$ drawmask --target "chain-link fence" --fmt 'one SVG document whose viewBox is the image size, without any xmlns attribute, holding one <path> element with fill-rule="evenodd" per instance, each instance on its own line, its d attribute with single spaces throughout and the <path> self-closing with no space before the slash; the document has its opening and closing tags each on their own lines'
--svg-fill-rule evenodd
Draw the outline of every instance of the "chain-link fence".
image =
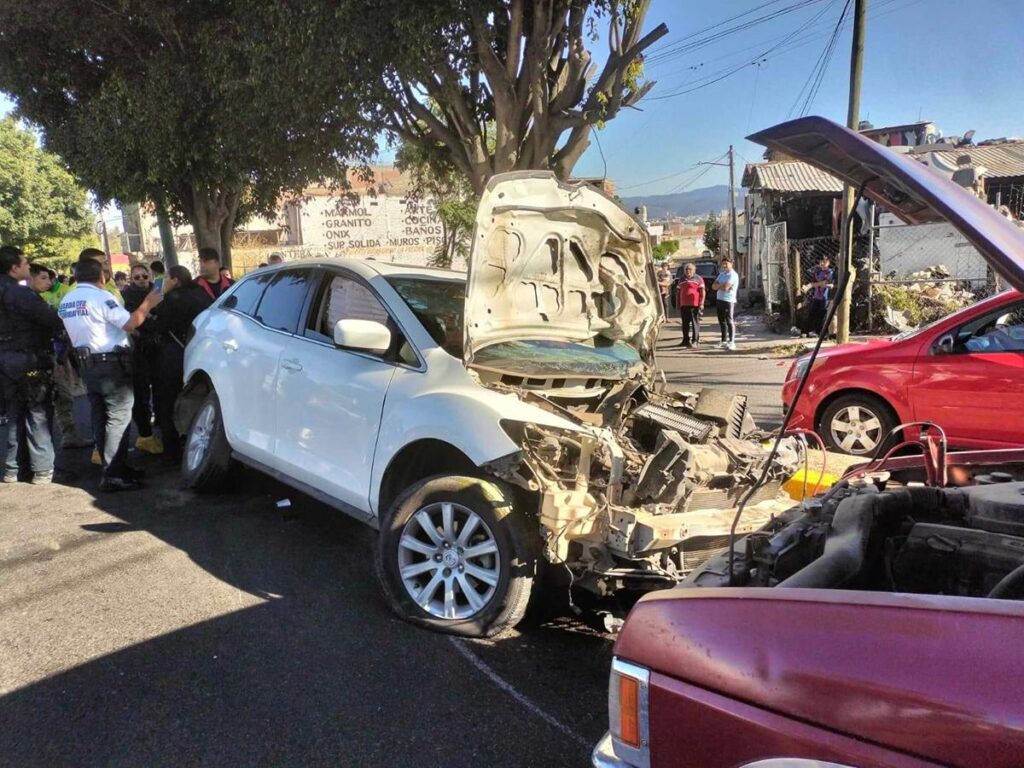
<svg viewBox="0 0 1024 768">
<path fill-rule="evenodd" d="M 1005 288 L 971 243 L 948 222 L 905 226 L 893 214 L 881 213 L 875 226 L 863 228 L 853 239 L 853 261 L 856 272 L 852 290 L 851 327 L 855 332 L 885 332 L 910 328 L 933 321 Z M 759 233 L 758 264 L 768 312 L 775 315 L 774 326 L 780 329 L 792 326 L 804 330 L 801 319 L 812 271 L 823 258 L 828 258 L 835 273 L 835 285 L 841 282 L 840 241 L 832 236 L 787 240 L 785 224 L 763 226 Z M 866 221 L 876 219 L 872 205 Z"/>
<path fill-rule="evenodd" d="M 889 215 L 883 214 L 873 232 L 876 254 L 876 263 L 870 277 L 868 325 L 871 330 L 904 329 L 937 319 L 998 291 L 1003 287 L 984 259 L 963 235 L 946 222 L 914 225 L 903 225 Z"/>
<path fill-rule="evenodd" d="M 781 303 L 787 291 L 786 284 L 788 279 L 786 262 L 787 242 L 787 228 L 785 222 L 765 226 L 759 254 L 761 279 L 767 308 L 771 309 Z"/>
</svg>

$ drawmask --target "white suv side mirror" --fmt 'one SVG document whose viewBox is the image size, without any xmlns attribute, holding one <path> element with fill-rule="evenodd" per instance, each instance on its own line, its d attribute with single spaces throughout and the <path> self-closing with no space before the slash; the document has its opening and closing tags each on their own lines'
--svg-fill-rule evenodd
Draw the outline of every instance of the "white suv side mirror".
<svg viewBox="0 0 1024 768">
<path fill-rule="evenodd" d="M 356 319 L 342 319 L 337 322 L 334 328 L 334 341 L 337 346 L 360 351 L 379 353 L 387 351 L 391 345 L 392 337 L 391 331 L 383 324 L 375 321 Z"/>
</svg>

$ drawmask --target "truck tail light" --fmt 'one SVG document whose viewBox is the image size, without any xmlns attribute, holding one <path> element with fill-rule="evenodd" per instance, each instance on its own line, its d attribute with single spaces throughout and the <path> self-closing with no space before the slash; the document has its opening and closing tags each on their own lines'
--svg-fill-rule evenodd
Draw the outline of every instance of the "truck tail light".
<svg viewBox="0 0 1024 768">
<path fill-rule="evenodd" d="M 628 765 L 644 768 L 650 764 L 649 741 L 649 669 L 615 658 L 613 658 L 609 689 L 609 714 L 610 732 L 617 753 L 627 760 Z"/>
</svg>

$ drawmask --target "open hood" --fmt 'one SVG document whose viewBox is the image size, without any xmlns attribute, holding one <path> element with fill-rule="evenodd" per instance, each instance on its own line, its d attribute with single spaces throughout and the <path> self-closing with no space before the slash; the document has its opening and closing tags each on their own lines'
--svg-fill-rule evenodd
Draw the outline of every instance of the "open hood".
<svg viewBox="0 0 1024 768">
<path fill-rule="evenodd" d="M 619 340 L 632 346 L 646 363 L 652 363 L 658 327 L 664 314 L 656 281 L 648 235 L 643 225 L 595 187 L 585 183 L 567 184 L 559 182 L 553 173 L 536 171 L 496 175 L 489 181 L 479 204 L 470 254 L 465 309 L 465 359 L 468 364 L 482 348 L 505 342 L 539 341 L 584 343 L 605 346 Z"/>
<path fill-rule="evenodd" d="M 981 200 L 918 161 L 893 151 L 823 117 L 806 117 L 781 124 L 749 136 L 750 140 L 804 161 L 843 180 L 908 223 L 919 223 L 947 220 L 971 242 L 992 268 L 1017 290 L 1024 290 L 1024 232 Z"/>
</svg>

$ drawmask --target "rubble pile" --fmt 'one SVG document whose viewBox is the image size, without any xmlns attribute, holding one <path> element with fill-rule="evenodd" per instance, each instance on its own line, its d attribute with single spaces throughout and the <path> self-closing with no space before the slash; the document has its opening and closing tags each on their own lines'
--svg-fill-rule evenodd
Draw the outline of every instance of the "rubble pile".
<svg viewBox="0 0 1024 768">
<path fill-rule="evenodd" d="M 965 282 L 950 279 L 952 274 L 948 267 L 940 264 L 907 274 L 905 279 L 913 282 L 902 282 L 878 287 L 874 295 L 875 312 L 883 322 L 899 331 L 907 331 L 941 318 L 974 302 L 976 297 Z"/>
</svg>

